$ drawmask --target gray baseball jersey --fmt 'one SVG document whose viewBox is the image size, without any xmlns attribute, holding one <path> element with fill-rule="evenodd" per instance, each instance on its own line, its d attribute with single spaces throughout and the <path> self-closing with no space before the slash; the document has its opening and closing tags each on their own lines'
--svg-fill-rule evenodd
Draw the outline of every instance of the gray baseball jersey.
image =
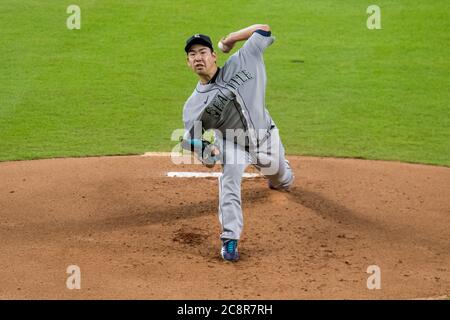
<svg viewBox="0 0 450 320">
<path fill-rule="evenodd" d="M 216 75 L 215 80 L 203 86 L 199 81 L 196 88 L 184 106 L 183 117 L 186 133 L 185 139 L 201 139 L 202 132 L 213 128 L 221 132 L 223 139 L 217 139 L 217 144 L 222 156 L 222 174 L 219 178 L 219 220 L 222 228 L 220 238 L 224 240 L 229 239 L 240 239 L 243 228 L 243 217 L 241 205 L 241 187 L 242 175 L 248 165 L 252 164 L 268 179 L 270 188 L 288 188 L 293 182 L 294 177 L 291 169 L 285 157 L 284 149 L 277 130 L 265 106 L 266 73 L 263 58 L 263 52 L 275 40 L 269 33 L 258 30 L 246 41 L 242 48 L 230 57 Z M 248 138 L 242 146 L 243 140 L 237 138 L 238 143 L 228 143 L 226 129 L 242 129 L 248 133 L 243 135 Z M 248 151 L 247 146 L 257 146 L 257 152 L 253 153 Z M 194 128 L 201 123 L 201 128 Z"/>
<path fill-rule="evenodd" d="M 202 132 L 211 129 L 217 129 L 226 137 L 226 129 L 242 129 L 246 131 L 251 142 L 255 145 L 260 141 L 273 124 L 265 105 L 266 73 L 263 58 L 263 51 L 274 42 L 274 38 L 268 33 L 258 30 L 244 44 L 239 50 L 228 59 L 223 67 L 219 69 L 215 82 L 204 85 L 199 81 L 194 91 L 184 105 L 183 118 L 185 129 L 192 139 L 200 139 L 201 132 L 194 132 L 193 128 L 196 121 L 202 121 Z"/>
</svg>

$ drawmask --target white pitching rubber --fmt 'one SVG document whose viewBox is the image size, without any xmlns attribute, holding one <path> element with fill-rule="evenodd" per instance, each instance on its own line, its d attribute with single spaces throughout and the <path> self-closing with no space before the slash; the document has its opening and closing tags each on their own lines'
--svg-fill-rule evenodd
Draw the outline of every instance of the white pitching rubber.
<svg viewBox="0 0 450 320">
<path fill-rule="evenodd" d="M 219 172 L 168 172 L 167 175 L 169 177 L 190 178 L 210 178 L 208 177 L 217 178 L 219 177 L 223 174 Z M 244 173 L 242 178 L 254 178 L 262 176 L 258 173 Z"/>
</svg>

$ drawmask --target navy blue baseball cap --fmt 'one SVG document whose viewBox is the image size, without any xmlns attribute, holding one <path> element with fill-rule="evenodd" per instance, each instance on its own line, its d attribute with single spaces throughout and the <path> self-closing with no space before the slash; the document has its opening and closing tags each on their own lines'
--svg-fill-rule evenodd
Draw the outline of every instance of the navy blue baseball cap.
<svg viewBox="0 0 450 320">
<path fill-rule="evenodd" d="M 187 39 L 185 49 L 186 53 L 188 53 L 190 48 L 194 45 L 197 44 L 201 44 L 211 49 L 211 51 L 214 51 L 213 47 L 212 42 L 209 36 L 202 34 L 196 34 Z"/>
</svg>

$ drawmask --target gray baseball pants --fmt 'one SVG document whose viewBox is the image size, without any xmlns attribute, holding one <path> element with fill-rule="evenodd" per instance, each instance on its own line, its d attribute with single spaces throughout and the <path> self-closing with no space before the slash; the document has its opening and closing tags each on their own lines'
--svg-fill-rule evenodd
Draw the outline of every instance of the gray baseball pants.
<svg viewBox="0 0 450 320">
<path fill-rule="evenodd" d="M 224 139 L 216 141 L 222 155 L 222 174 L 218 181 L 219 185 L 219 219 L 222 229 L 220 239 L 240 239 L 241 233 L 243 229 L 243 215 L 241 205 L 241 184 L 243 173 L 249 165 L 252 165 L 268 179 L 268 184 L 274 188 L 279 189 L 283 189 L 288 187 L 293 183 L 294 177 L 293 173 L 288 162 L 285 158 L 285 151 L 281 142 L 278 129 L 275 126 L 267 135 L 265 140 L 254 150 L 246 149 L 242 146 Z"/>
</svg>

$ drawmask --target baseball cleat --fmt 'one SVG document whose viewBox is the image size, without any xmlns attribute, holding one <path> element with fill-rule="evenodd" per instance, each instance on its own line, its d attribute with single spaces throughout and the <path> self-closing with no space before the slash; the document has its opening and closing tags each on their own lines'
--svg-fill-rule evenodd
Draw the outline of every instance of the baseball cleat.
<svg viewBox="0 0 450 320">
<path fill-rule="evenodd" d="M 222 258 L 227 261 L 231 261 L 234 262 L 239 260 L 239 256 L 238 249 L 237 250 L 238 241 L 236 240 L 229 239 L 227 240 L 223 240 L 222 248 L 221 253 Z"/>
<path fill-rule="evenodd" d="M 268 187 L 273 190 L 283 191 L 290 192 L 290 186 L 291 186 L 290 184 L 284 187 L 284 186 L 275 187 L 270 181 L 269 179 L 268 182 Z"/>
</svg>

